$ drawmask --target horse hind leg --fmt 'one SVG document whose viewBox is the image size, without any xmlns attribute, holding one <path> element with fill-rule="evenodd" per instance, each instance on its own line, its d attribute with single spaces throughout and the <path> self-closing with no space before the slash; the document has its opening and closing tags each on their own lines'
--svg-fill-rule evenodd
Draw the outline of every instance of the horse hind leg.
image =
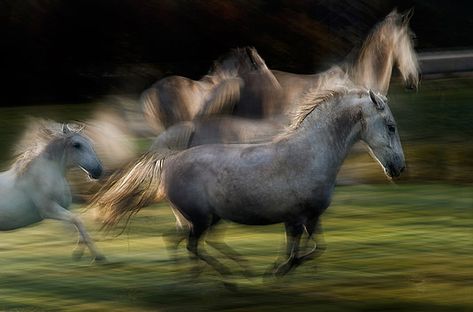
<svg viewBox="0 0 473 312">
<path fill-rule="evenodd" d="M 173 230 L 165 232 L 162 236 L 165 242 L 166 247 L 169 253 L 171 258 L 175 263 L 179 263 L 178 251 L 177 251 L 179 246 L 181 242 L 185 240 L 188 235 L 189 230 L 178 226 L 177 225 L 175 230 Z"/>
<path fill-rule="evenodd" d="M 170 204 L 170 207 L 176 219 L 176 230 L 169 231 L 163 234 L 163 238 L 165 242 L 167 249 L 170 254 L 171 258 L 177 263 L 178 262 L 177 249 L 180 243 L 188 237 L 189 233 L 192 228 L 192 224 L 181 214 L 177 208 Z"/>
<path fill-rule="evenodd" d="M 241 254 L 240 254 L 223 241 L 223 237 L 226 229 L 219 228 L 218 230 L 214 227 L 221 219 L 215 216 L 212 221 L 211 227 L 207 234 L 206 243 L 213 248 L 218 251 L 225 256 L 237 263 L 243 270 L 244 275 L 247 277 L 252 277 L 256 274 L 251 270 L 247 260 L 243 258 Z"/>
<path fill-rule="evenodd" d="M 209 225 L 200 223 L 193 223 L 193 226 L 189 233 L 187 248 L 189 252 L 190 252 L 194 255 L 195 259 L 199 259 L 205 262 L 213 268 L 220 274 L 223 276 L 226 276 L 231 274 L 230 270 L 216 259 L 208 254 L 206 252 L 203 248 L 199 248 L 198 244 L 201 237 L 204 233 L 209 227 Z M 198 274 L 199 272 L 194 272 Z"/>
</svg>

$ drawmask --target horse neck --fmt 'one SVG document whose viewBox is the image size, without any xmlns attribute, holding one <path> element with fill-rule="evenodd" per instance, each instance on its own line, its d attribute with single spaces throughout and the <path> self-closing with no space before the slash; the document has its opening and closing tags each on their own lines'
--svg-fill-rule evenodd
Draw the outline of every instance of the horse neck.
<svg viewBox="0 0 473 312">
<path fill-rule="evenodd" d="M 375 37 L 380 36 L 378 32 L 378 35 L 373 37 L 369 37 L 364 44 L 354 65 L 352 74 L 355 84 L 380 93 L 386 95 L 388 90 L 394 62 L 393 45 L 389 40 L 381 40 Z"/>
<path fill-rule="evenodd" d="M 46 146 L 45 150 L 38 156 L 42 159 L 45 160 L 50 164 L 52 164 L 59 169 L 60 173 L 61 172 L 64 176 L 67 168 L 67 162 L 65 153 L 64 144 L 65 143 L 64 139 L 56 139 Z"/>
<path fill-rule="evenodd" d="M 352 101 L 341 101 L 340 99 L 338 103 L 325 103 L 318 107 L 311 113 L 307 117 L 298 130 L 287 140 L 288 154 L 295 155 L 303 155 L 304 171 L 308 174 L 315 177 L 327 177 L 327 181 L 335 183 L 335 178 L 342 164 L 354 143 L 360 139 L 361 123 L 361 105 L 354 105 Z M 295 161 L 300 161 L 300 159 L 295 159 Z"/>
</svg>

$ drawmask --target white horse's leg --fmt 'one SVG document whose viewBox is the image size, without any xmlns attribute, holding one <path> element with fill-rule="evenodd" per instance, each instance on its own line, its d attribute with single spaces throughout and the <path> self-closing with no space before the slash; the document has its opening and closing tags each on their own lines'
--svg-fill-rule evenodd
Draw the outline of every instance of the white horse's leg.
<svg viewBox="0 0 473 312">
<path fill-rule="evenodd" d="M 67 222 L 74 224 L 78 231 L 80 236 L 79 240 L 79 244 L 85 244 L 89 249 L 95 261 L 105 260 L 105 258 L 97 249 L 92 239 L 91 239 L 82 222 L 79 218 L 69 211 L 56 203 L 57 202 L 53 202 L 45 208 L 40 210 L 41 215 L 45 219 L 50 219 L 59 220 Z M 79 253 L 81 252 L 79 247 Z"/>
</svg>

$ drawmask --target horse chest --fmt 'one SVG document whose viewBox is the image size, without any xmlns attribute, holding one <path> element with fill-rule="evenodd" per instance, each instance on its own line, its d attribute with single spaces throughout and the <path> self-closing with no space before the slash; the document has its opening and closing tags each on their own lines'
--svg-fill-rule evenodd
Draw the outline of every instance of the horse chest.
<svg viewBox="0 0 473 312">
<path fill-rule="evenodd" d="M 0 193 L 2 199 L 0 202 L 0 230 L 11 230 L 32 224 L 41 221 L 42 219 L 32 200 L 22 191 L 14 188 L 10 188 L 8 189 L 3 189 Z"/>
</svg>

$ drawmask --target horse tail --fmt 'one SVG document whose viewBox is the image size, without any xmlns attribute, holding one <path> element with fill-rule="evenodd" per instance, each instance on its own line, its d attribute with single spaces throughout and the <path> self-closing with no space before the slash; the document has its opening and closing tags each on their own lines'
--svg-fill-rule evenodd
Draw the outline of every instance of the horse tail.
<svg viewBox="0 0 473 312">
<path fill-rule="evenodd" d="M 89 208 L 97 209 L 102 218 L 104 228 L 111 228 L 119 223 L 125 216 L 127 225 L 130 218 L 144 207 L 164 199 L 164 193 L 160 190 L 162 169 L 166 157 L 170 156 L 178 152 L 167 149 L 158 151 L 149 151 L 136 160 L 130 163 L 121 170 L 111 175 L 94 196 L 89 204 Z"/>
<path fill-rule="evenodd" d="M 159 97 L 158 90 L 153 86 L 146 90 L 141 94 L 140 101 L 142 106 L 142 110 L 146 121 L 148 124 L 156 133 L 160 133 L 165 127 L 164 121 L 167 119 L 163 111 L 161 106 L 162 104 Z"/>
</svg>

